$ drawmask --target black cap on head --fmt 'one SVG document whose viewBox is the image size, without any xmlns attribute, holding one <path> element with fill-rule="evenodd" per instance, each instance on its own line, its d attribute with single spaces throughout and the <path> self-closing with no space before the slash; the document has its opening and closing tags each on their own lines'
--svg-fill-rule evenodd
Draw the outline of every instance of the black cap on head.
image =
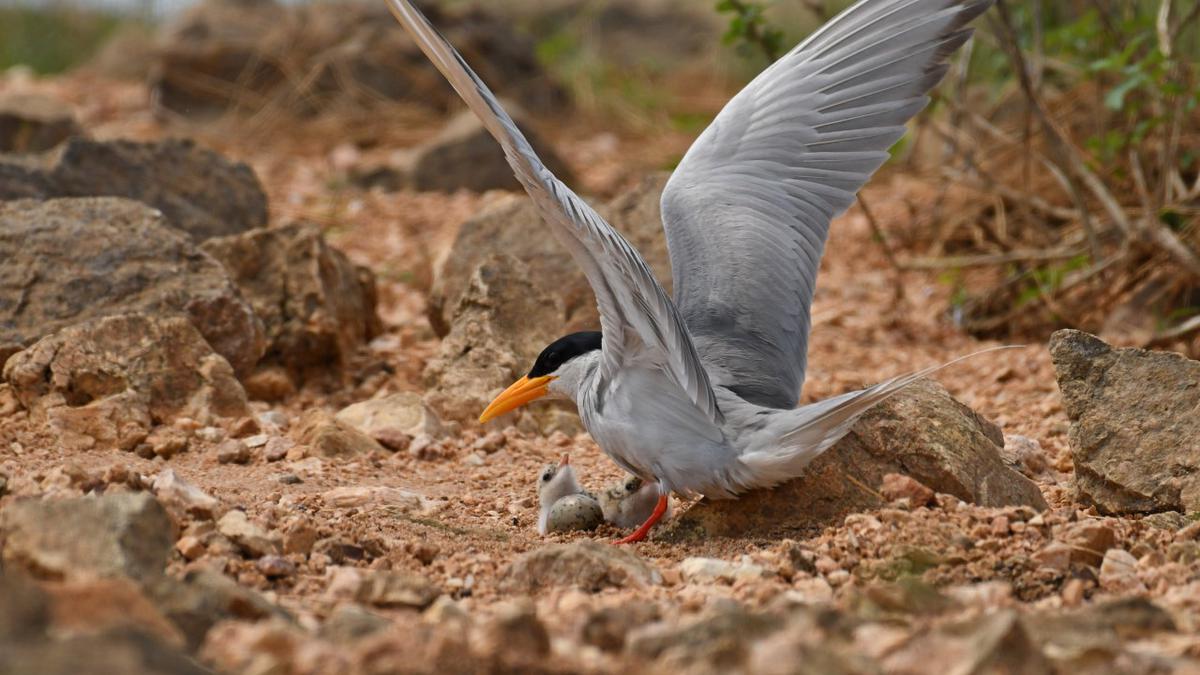
<svg viewBox="0 0 1200 675">
<path fill-rule="evenodd" d="M 531 378 L 548 375 L 554 372 L 563 364 L 575 357 L 601 348 L 602 333 L 598 331 L 586 331 L 571 334 L 561 338 L 550 344 L 540 353 L 528 375 Z"/>
</svg>

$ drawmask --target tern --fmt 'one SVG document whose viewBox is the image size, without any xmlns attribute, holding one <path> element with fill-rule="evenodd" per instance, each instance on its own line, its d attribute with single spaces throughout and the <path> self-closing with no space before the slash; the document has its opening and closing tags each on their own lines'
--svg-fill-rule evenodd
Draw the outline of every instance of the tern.
<svg viewBox="0 0 1200 675">
<path fill-rule="evenodd" d="M 669 297 L 639 253 L 594 210 L 548 170 L 488 87 L 409 0 L 387 0 L 390 10 L 501 146 L 516 176 L 559 241 L 583 271 L 597 299 L 601 331 L 570 334 L 544 348 L 528 374 L 496 397 L 479 418 L 482 423 L 546 395 L 573 400 L 586 429 L 604 452 L 625 470 L 658 488 L 657 504 L 647 521 L 618 543 L 640 542 L 667 510 L 669 493 L 722 499 L 798 477 L 812 460 L 844 436 L 862 413 L 918 378 L 943 366 L 897 377 L 863 389 L 797 408 L 805 373 L 813 291 L 831 220 L 850 208 L 859 189 L 887 159 L 889 148 L 904 135 L 906 122 L 928 104 L 928 94 L 948 70 L 948 57 L 972 35 L 968 24 L 991 5 L 993 0 L 861 0 L 838 15 L 769 67 L 732 98 L 686 153 L 666 185 L 660 202 L 675 288 Z"/>
</svg>

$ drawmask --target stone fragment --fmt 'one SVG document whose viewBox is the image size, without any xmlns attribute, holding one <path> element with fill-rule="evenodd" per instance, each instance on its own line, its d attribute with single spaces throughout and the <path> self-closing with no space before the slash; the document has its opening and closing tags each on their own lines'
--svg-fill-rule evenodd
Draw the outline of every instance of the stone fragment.
<svg viewBox="0 0 1200 675">
<path fill-rule="evenodd" d="M 982 675 L 986 673 L 1020 673 L 1024 675 L 1052 675 L 1056 671 L 1033 639 L 1027 626 L 1015 610 L 1008 609 L 986 614 L 974 619 L 948 624 L 910 640 L 903 647 L 886 656 L 882 665 L 885 672 L 911 674 L 928 672 L 931 664 L 937 664 L 939 670 L 967 675 Z"/>
<path fill-rule="evenodd" d="M 49 584 L 51 619 L 55 634 L 60 637 L 99 636 L 115 632 L 134 630 L 150 634 L 166 645 L 177 648 L 184 647 L 183 634 L 144 595 L 133 581 L 123 577 Z"/>
<path fill-rule="evenodd" d="M 419 191 L 453 192 L 462 189 L 479 192 L 497 189 L 516 191 L 523 190 L 505 156 L 502 149 L 473 112 L 464 110 L 450 120 L 436 136 L 413 149 L 401 172 L 407 175 L 407 186 Z M 568 184 L 574 183 L 573 173 L 549 144 L 545 142 L 529 120 L 517 108 L 506 106 L 547 168 L 560 180 Z"/>
<path fill-rule="evenodd" d="M 551 339 L 576 331 L 598 329 L 599 321 L 593 293 L 580 269 L 552 236 L 530 236 L 531 232 L 543 232 L 545 227 L 534 205 L 524 196 L 512 196 L 493 202 L 462 224 L 451 250 L 438 269 L 429 295 L 428 314 L 432 326 L 439 336 L 448 335 L 463 296 L 480 266 L 498 250 L 514 256 L 528 267 L 527 273 L 537 289 L 561 301 L 555 308 L 559 315 L 550 318 L 556 331 Z M 660 199 L 669 174 L 657 173 L 645 179 L 633 189 L 597 209 L 641 253 L 665 288 L 670 288 L 671 276 L 669 257 L 661 222 Z M 520 353 L 529 363 L 522 366 L 527 371 L 537 353 Z M 546 346 L 544 342 L 536 346 L 537 351 Z"/>
<path fill-rule="evenodd" d="M 379 29 L 392 19 L 385 7 L 347 1 L 316 5 L 287 5 L 268 0 L 246 3 L 227 0 L 207 0 L 190 7 L 162 27 L 149 82 L 156 101 L 169 111 L 200 120 L 227 112 L 260 113 L 265 104 L 269 109 L 304 114 L 342 108 L 360 110 L 399 100 L 440 114 L 460 104 L 460 100 L 418 48 L 403 32 Z M 497 13 L 478 8 L 451 11 L 431 4 L 422 9 L 487 82 L 534 111 L 561 110 L 568 102 L 564 89 L 548 77 L 536 56 L 533 42 Z"/>
<path fill-rule="evenodd" d="M 248 464 L 251 458 L 250 451 L 246 444 L 242 441 L 237 439 L 227 439 L 220 444 L 216 449 L 216 457 L 219 464 Z"/>
<path fill-rule="evenodd" d="M 124 576 L 143 581 L 151 580 L 162 574 L 175 539 L 174 529 L 166 512 L 154 497 L 146 493 L 127 493 L 59 500 L 22 500 L 9 503 L 0 513 L 0 533 L 4 534 L 3 558 L 6 564 L 24 568 L 41 577 L 55 579 L 85 579 L 91 577 Z"/>
<path fill-rule="evenodd" d="M 532 604 L 527 602 L 508 602 L 500 604 L 482 625 L 478 642 L 478 651 L 512 668 L 531 667 L 544 662 L 550 651 L 550 636 L 544 624 L 539 620 Z"/>
<path fill-rule="evenodd" d="M 554 544 L 541 547 L 518 557 L 504 572 L 500 584 L 502 591 L 532 594 L 551 587 L 577 587 L 589 592 L 596 592 L 608 588 L 640 587 L 660 584 L 662 580 L 660 573 L 638 556 L 628 551 L 601 542 L 584 541 L 567 544 Z"/>
<path fill-rule="evenodd" d="M 321 627 L 320 632 L 321 637 L 336 643 L 348 643 L 380 631 L 391 625 L 387 619 L 366 609 L 359 605 L 351 603 L 342 603 L 335 607 Z"/>
<path fill-rule="evenodd" d="M 302 380 L 306 373 L 344 366 L 357 350 L 383 329 L 376 310 L 376 289 L 373 275 L 369 270 L 351 263 L 344 254 L 330 246 L 317 226 L 303 223 L 280 226 L 206 240 L 201 248 L 220 262 L 263 323 L 268 344 L 260 369 L 282 366 L 287 372 Z M 265 375 L 252 383 L 255 393 L 265 394 L 264 400 L 275 400 L 295 385 L 280 385 L 262 381 L 272 376 Z"/>
<path fill-rule="evenodd" d="M 1014 434 L 1005 436 L 1002 457 L 1007 464 L 1027 476 L 1033 477 L 1043 473 L 1050 467 L 1050 459 L 1038 440 L 1028 437 Z"/>
<path fill-rule="evenodd" d="M 406 450 L 413 437 L 423 434 L 436 439 L 443 435 L 443 427 L 436 414 L 417 393 L 405 392 L 352 404 L 338 412 L 333 419 L 356 429 L 389 449 L 396 451 Z"/>
<path fill-rule="evenodd" d="M 680 573 L 685 581 L 700 583 L 726 582 L 731 583 L 741 580 L 754 580 L 764 578 L 766 571 L 761 566 L 749 563 L 736 563 L 719 559 L 695 557 L 683 559 L 679 566 Z"/>
<path fill-rule="evenodd" d="M 268 532 L 265 528 L 249 519 L 244 511 L 234 509 L 227 512 L 217 523 L 218 532 L 236 544 L 247 557 L 257 558 L 270 554 L 277 554 L 281 551 L 282 545 L 281 539 L 275 532 Z"/>
<path fill-rule="evenodd" d="M 8 164 L 8 170 L 27 174 L 23 183 L 40 185 L 40 194 L 30 194 L 27 188 L 12 194 L 0 181 L 0 199 L 35 197 L 43 199 L 65 197 L 122 197 L 144 203 L 162 212 L 168 225 L 185 233 L 197 242 L 216 236 L 227 235 L 265 226 L 267 221 L 267 198 L 252 170 L 246 164 L 230 162 L 214 152 L 197 147 L 191 140 L 173 139 L 148 143 L 124 140 L 102 141 L 73 137 L 58 151 L 37 161 L 12 164 L 8 158 L 0 157 L 0 165 Z"/>
<path fill-rule="evenodd" d="M 1074 467 L 1075 488 L 1079 499 L 1108 514 L 1148 513 L 1171 510 L 1189 512 L 1200 510 L 1200 472 L 1193 470 L 1200 462 L 1200 416 L 1195 414 L 1200 405 L 1200 364 L 1179 354 L 1135 349 L 1114 349 L 1097 338 L 1079 331 L 1061 330 L 1051 337 L 1050 348 L 1065 409 L 1071 422 L 1068 438 Z"/>
<path fill-rule="evenodd" d="M 1093 566 L 1099 566 L 1107 551 L 1116 544 L 1116 535 L 1112 526 L 1102 520 L 1096 519 L 1089 519 L 1065 525 L 1056 537 L 1071 549 L 1071 561 Z"/>
<path fill-rule="evenodd" d="M 187 450 L 189 443 L 189 438 L 186 433 L 173 427 L 161 426 L 151 431 L 146 440 L 154 455 L 165 459 L 169 459 L 179 453 Z"/>
<path fill-rule="evenodd" d="M 322 500 L 325 504 L 337 508 L 351 508 L 369 506 L 376 508 L 398 507 L 406 511 L 414 511 L 421 508 L 423 499 L 419 493 L 399 488 L 383 486 L 360 486 L 354 487 L 348 486 L 329 490 L 322 495 Z"/>
<path fill-rule="evenodd" d="M 270 579 L 293 576 L 296 571 L 296 566 L 290 561 L 282 556 L 274 555 L 266 555 L 256 561 L 255 567 L 262 575 Z"/>
<path fill-rule="evenodd" d="M 220 501 L 183 479 L 172 469 L 164 469 L 154 478 L 152 489 L 162 504 L 178 518 L 185 515 L 199 519 L 210 520 L 216 516 L 221 507 Z"/>
<path fill-rule="evenodd" d="M 1117 548 L 1111 548 L 1105 553 L 1099 572 L 1099 579 L 1101 588 L 1114 594 L 1134 594 L 1146 592 L 1146 587 L 1137 574 L 1137 559 L 1131 554 L 1123 549 Z"/>
<path fill-rule="evenodd" d="M 55 99 L 35 94 L 7 94 L 0 97 L 0 153 L 31 153 L 49 150 L 71 136 L 81 135 L 82 131 L 76 122 L 74 113 L 70 107 Z"/>
<path fill-rule="evenodd" d="M 662 610 L 655 602 L 643 601 L 625 603 L 600 609 L 589 614 L 581 629 L 581 637 L 583 642 L 609 652 L 620 652 L 625 646 L 627 637 L 630 632 L 642 626 L 662 619 Z"/>
<path fill-rule="evenodd" d="M 486 258 L 474 272 L 454 314 L 452 330 L 442 341 L 437 355 L 427 364 L 424 375 L 428 393 L 425 399 L 441 418 L 473 423 L 493 397 L 526 372 L 542 349 L 560 335 L 562 311 L 557 298 L 539 285 L 531 270 L 523 263 L 508 254 Z"/>
<path fill-rule="evenodd" d="M 132 449 L 149 436 L 151 425 L 169 422 L 177 417 L 231 417 L 247 412 L 245 396 L 228 362 L 215 353 L 185 318 L 160 318 L 133 314 L 107 317 L 63 329 L 9 359 L 2 373 L 24 405 L 59 434 L 64 445 L 71 449 L 110 448 Z M 163 430 L 147 448 L 169 453 L 172 447 L 178 447 L 178 435 Z"/>
<path fill-rule="evenodd" d="M 185 574 L 182 580 L 167 576 L 153 583 L 147 590 L 149 596 L 162 613 L 166 616 L 183 632 L 189 651 L 198 649 L 213 626 L 224 620 L 260 621 L 271 617 L 291 621 L 291 616 L 252 590 L 244 587 L 222 574 L 209 570 L 194 570 Z"/>
<path fill-rule="evenodd" d="M 370 605 L 388 608 L 408 608 L 423 609 L 429 606 L 442 592 L 427 579 L 418 575 L 389 571 L 371 571 L 364 576 L 354 595 L 355 600 Z"/>
<path fill-rule="evenodd" d="M 348 425 L 337 421 L 324 414 L 318 414 L 309 419 L 301 429 L 301 442 L 313 449 L 318 456 L 332 459 L 345 458 L 385 451 L 381 445 L 368 436 Z"/>
<path fill-rule="evenodd" d="M 165 321 L 168 316 L 186 316 L 217 354 L 225 357 L 238 372 L 246 372 L 257 362 L 265 347 L 261 322 L 231 282 L 221 265 L 197 249 L 187 238 L 174 230 L 162 213 L 132 200 L 111 197 L 0 201 L 0 258 L 6 262 L 0 269 L 0 360 L 56 331 L 90 320 L 137 312 L 149 315 L 148 321 Z"/>
<path fill-rule="evenodd" d="M 738 670 L 745 662 L 753 643 L 782 629 L 785 621 L 779 616 L 748 611 L 736 604 L 716 608 L 704 616 L 689 621 L 651 624 L 632 632 L 628 637 L 626 652 L 641 658 L 653 660 L 661 672 L 695 672 L 706 666 L 717 672 Z"/>
<path fill-rule="evenodd" d="M 907 475 L 892 473 L 884 476 L 883 481 L 879 489 L 884 498 L 890 501 L 895 501 L 901 499 L 907 499 L 910 506 L 915 507 L 926 506 L 933 502 L 935 495 L 934 491 Z"/>
<path fill-rule="evenodd" d="M 320 535 L 307 517 L 296 517 L 287 523 L 283 529 L 283 549 L 285 554 L 299 554 L 307 556 Z"/>
<path fill-rule="evenodd" d="M 813 532 L 826 525 L 841 521 L 846 515 L 884 506 L 884 502 L 876 492 L 858 487 L 880 485 L 887 474 L 902 473 L 933 490 L 985 506 L 1026 505 L 1045 510 L 1046 503 L 1035 483 L 1004 465 L 999 455 L 1003 437 L 995 426 L 958 401 L 934 381 L 920 380 L 864 414 L 848 435 L 810 464 L 803 476 L 769 490 L 752 491 L 735 500 L 700 501 L 679 516 L 661 536 L 671 540 L 715 537 L 771 537 L 794 536 L 797 531 Z"/>
</svg>

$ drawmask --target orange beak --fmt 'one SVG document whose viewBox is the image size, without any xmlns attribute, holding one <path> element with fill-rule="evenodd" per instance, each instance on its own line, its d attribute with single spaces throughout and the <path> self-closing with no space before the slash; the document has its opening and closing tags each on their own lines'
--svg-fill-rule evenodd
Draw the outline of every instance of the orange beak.
<svg viewBox="0 0 1200 675">
<path fill-rule="evenodd" d="M 532 378 L 523 377 L 509 387 L 492 401 L 483 412 L 479 418 L 479 423 L 485 423 L 499 416 L 546 395 L 548 391 L 548 384 L 556 377 L 551 375 Z"/>
</svg>

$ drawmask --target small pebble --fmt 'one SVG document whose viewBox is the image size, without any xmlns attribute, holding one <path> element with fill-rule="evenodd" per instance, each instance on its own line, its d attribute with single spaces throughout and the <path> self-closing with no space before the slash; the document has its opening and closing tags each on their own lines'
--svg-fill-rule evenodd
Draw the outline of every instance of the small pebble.
<svg viewBox="0 0 1200 675">
<path fill-rule="evenodd" d="M 287 485 L 294 485 L 299 484 L 303 482 L 301 478 L 294 474 L 281 474 L 278 479 L 280 483 Z"/>
<path fill-rule="evenodd" d="M 205 553 L 206 548 L 200 539 L 194 536 L 182 536 L 176 543 L 175 548 L 186 560 L 190 561 L 195 560 Z"/>
<path fill-rule="evenodd" d="M 210 426 L 198 428 L 195 432 L 195 436 L 199 439 L 206 442 L 213 443 L 219 442 L 225 438 L 225 433 L 221 428 Z"/>
<path fill-rule="evenodd" d="M 253 448 L 264 446 L 269 442 L 270 437 L 266 434 L 259 434 L 247 437 L 244 441 L 248 447 Z"/>
<path fill-rule="evenodd" d="M 220 464 L 245 464 L 249 462 L 250 458 L 250 454 L 249 449 L 244 442 L 235 439 L 231 439 L 222 443 L 217 449 L 217 459 Z"/>
<path fill-rule="evenodd" d="M 231 435 L 239 438 L 258 433 L 261 430 L 257 420 L 251 417 L 242 417 L 233 423 L 230 429 Z"/>
<path fill-rule="evenodd" d="M 267 441 L 264 451 L 264 457 L 267 462 L 277 462 L 286 458 L 289 451 L 294 445 L 292 441 L 283 437 L 272 437 Z"/>
<path fill-rule="evenodd" d="M 267 555 L 260 558 L 256 563 L 256 567 L 258 571 L 268 578 L 276 578 L 290 576 L 296 572 L 295 564 L 283 557 L 275 555 Z"/>
<path fill-rule="evenodd" d="M 270 425 L 282 430 L 289 428 L 289 419 L 284 413 L 274 410 L 270 410 L 260 414 L 259 417 L 260 422 L 266 425 Z"/>
</svg>

